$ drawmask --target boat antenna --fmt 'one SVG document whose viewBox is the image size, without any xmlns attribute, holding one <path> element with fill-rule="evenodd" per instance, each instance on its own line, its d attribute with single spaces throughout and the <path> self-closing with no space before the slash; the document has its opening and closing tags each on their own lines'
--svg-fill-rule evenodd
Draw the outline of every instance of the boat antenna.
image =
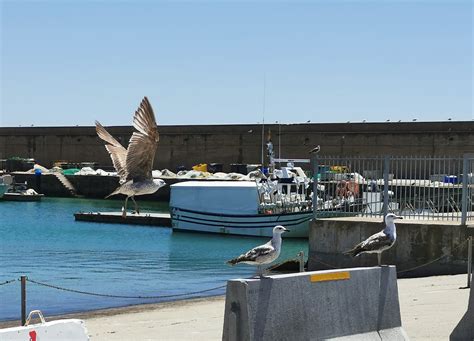
<svg viewBox="0 0 474 341">
<path fill-rule="evenodd" d="M 263 173 L 264 161 L 264 142 L 265 118 L 265 114 L 266 86 L 266 75 L 264 72 L 263 86 L 262 113 L 262 133 L 261 140 L 262 138 L 261 145 L 261 163 L 262 171 Z"/>
</svg>

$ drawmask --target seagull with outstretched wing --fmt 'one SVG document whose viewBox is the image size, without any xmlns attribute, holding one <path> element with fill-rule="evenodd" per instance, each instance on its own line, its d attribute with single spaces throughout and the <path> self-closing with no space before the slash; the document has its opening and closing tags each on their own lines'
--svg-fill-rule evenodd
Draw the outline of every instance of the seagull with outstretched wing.
<svg viewBox="0 0 474 341">
<path fill-rule="evenodd" d="M 160 179 L 153 179 L 152 174 L 153 163 L 159 137 L 155 116 L 151 105 L 145 96 L 139 107 L 135 112 L 133 121 L 133 125 L 135 129 L 129 142 L 127 150 L 111 135 L 107 131 L 97 120 L 95 123 L 98 136 L 106 143 L 105 147 L 109 153 L 120 180 L 120 186 L 109 195 L 107 197 L 118 194 L 122 194 L 126 195 L 125 203 L 122 209 L 122 216 L 126 218 L 128 198 L 132 198 L 135 205 L 135 212 L 139 214 L 139 209 L 134 197 L 138 195 L 152 194 L 165 185 L 164 181 Z"/>
</svg>

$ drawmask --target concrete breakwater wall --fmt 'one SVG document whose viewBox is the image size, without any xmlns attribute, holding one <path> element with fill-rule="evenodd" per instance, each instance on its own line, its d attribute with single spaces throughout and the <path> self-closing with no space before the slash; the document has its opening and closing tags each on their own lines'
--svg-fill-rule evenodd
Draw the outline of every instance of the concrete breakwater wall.
<svg viewBox="0 0 474 341">
<path fill-rule="evenodd" d="M 115 190 L 119 185 L 119 176 L 83 175 L 67 175 L 66 177 L 72 184 L 75 187 L 77 195 L 89 198 L 104 198 Z M 28 187 L 48 196 L 61 197 L 69 197 L 72 195 L 53 174 L 48 174 L 36 175 L 31 173 L 21 172 L 15 172 L 13 174 L 16 183 L 27 183 Z M 169 178 L 163 177 L 162 179 L 166 182 L 166 186 L 162 187 L 156 192 L 150 195 L 139 196 L 139 200 L 170 201 L 170 186 L 176 183 L 186 181 L 205 181 L 207 180 L 195 179 Z M 116 195 L 112 199 L 122 199 L 126 196 Z"/>
<path fill-rule="evenodd" d="M 439 221 L 425 221 L 406 220 L 397 222 L 397 242 L 392 248 L 384 252 L 382 256 L 382 263 L 397 265 L 398 277 L 412 277 L 436 275 L 465 273 L 467 268 L 467 238 L 470 232 L 466 226 L 460 226 L 459 222 Z M 355 258 L 342 254 L 371 235 L 383 229 L 382 219 L 378 220 L 367 218 L 351 217 L 353 218 L 337 218 L 321 219 L 311 222 L 309 240 L 309 252 L 308 269 L 311 271 L 324 269 L 366 266 L 373 266 L 377 264 L 377 254 L 363 254 Z"/>
<path fill-rule="evenodd" d="M 412 122 L 390 123 L 357 123 L 265 125 L 265 135 L 270 131 L 276 156 L 291 158 L 309 158 L 308 151 L 317 145 L 321 145 L 321 154 L 347 156 L 370 156 L 387 154 L 396 155 L 409 155 L 458 156 L 468 152 L 474 152 L 474 122 Z M 224 164 L 224 171 L 229 171 L 231 163 L 245 163 L 249 164 L 261 162 L 261 125 L 202 125 L 198 126 L 159 126 L 160 140 L 155 159 L 154 168 L 175 170 L 179 165 L 189 168 L 194 164 L 215 162 Z M 112 163 L 102 141 L 96 136 L 95 127 L 0 127 L 0 160 L 15 156 L 35 159 L 45 167 L 51 167 L 54 162 L 61 160 L 72 162 L 96 162 L 103 167 L 110 167 Z M 107 130 L 126 146 L 133 131 L 131 126 L 107 127 Z"/>
</svg>

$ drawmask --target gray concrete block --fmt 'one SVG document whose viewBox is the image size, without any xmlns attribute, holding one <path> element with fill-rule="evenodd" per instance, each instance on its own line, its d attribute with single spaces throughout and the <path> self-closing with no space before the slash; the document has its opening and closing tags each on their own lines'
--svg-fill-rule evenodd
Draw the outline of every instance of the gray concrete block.
<svg viewBox="0 0 474 341">
<path fill-rule="evenodd" d="M 331 339 L 327 339 L 325 340 L 338 341 L 378 341 L 382 340 L 378 332 L 367 332 L 369 333 L 364 333 L 345 336 L 332 338 Z"/>
<path fill-rule="evenodd" d="M 379 333 L 381 340 L 394 341 L 398 341 L 409 340 L 408 336 L 402 327 L 395 327 L 397 328 L 384 329 L 379 331 Z"/>
<path fill-rule="evenodd" d="M 438 222 L 437 221 L 397 221 L 397 240 L 394 246 L 382 254 L 382 264 L 391 264 L 396 266 L 400 277 L 412 277 L 436 275 L 465 273 L 467 264 L 466 260 L 467 246 L 460 245 L 467 239 L 467 229 L 458 223 L 449 221 Z M 362 254 L 357 257 L 352 257 L 343 253 L 371 235 L 380 231 L 383 227 L 381 220 L 362 217 L 340 217 L 314 220 L 310 222 L 308 270 L 314 271 L 332 268 L 361 267 L 375 266 L 377 262 L 377 254 Z M 437 262 L 430 261 L 443 257 Z"/>
<path fill-rule="evenodd" d="M 471 280 L 470 295 L 469 301 L 468 308 L 466 312 L 458 324 L 453 331 L 450 336 L 450 341 L 470 341 L 474 340 L 474 286 Z"/>
<path fill-rule="evenodd" d="M 223 334 L 223 340 L 317 340 L 338 338 L 352 336 L 351 340 L 363 339 L 386 340 L 382 335 L 388 335 L 394 339 L 407 340 L 406 335 L 401 327 L 401 321 L 396 278 L 396 268 L 392 266 L 385 267 L 359 268 L 320 271 L 272 276 L 260 279 L 241 279 L 228 281 Z M 386 330 L 385 334 L 378 333 Z"/>
</svg>

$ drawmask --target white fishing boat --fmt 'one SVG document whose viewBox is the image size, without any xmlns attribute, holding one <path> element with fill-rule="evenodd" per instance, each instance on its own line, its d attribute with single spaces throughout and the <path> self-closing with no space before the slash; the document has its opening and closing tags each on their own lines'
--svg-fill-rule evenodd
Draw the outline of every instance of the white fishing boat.
<svg viewBox="0 0 474 341">
<path fill-rule="evenodd" d="M 264 201 L 265 194 L 259 189 L 259 182 L 243 181 L 210 181 L 206 182 L 191 181 L 171 185 L 170 210 L 173 230 L 256 236 L 271 237 L 274 225 L 282 225 L 290 230 L 284 237 L 308 237 L 309 221 L 313 217 L 310 201 L 297 203 L 296 199 L 292 202 L 283 200 L 278 203 L 272 204 Z"/>
</svg>

